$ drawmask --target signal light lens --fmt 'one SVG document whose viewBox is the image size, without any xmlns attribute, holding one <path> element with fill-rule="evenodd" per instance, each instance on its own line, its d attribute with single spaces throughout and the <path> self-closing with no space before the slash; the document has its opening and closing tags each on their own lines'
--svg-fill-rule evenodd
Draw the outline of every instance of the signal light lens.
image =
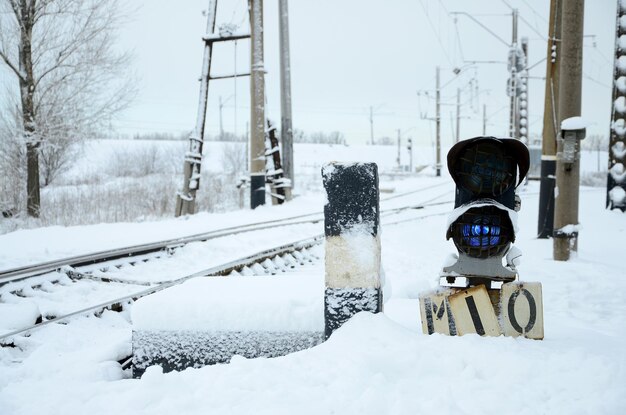
<svg viewBox="0 0 626 415">
<path fill-rule="evenodd" d="M 493 205 L 470 208 L 453 222 L 448 232 L 448 238 L 452 238 L 458 250 L 471 257 L 483 259 L 491 257 L 503 255 L 514 240 L 514 235 L 512 223 L 507 212 Z"/>
<path fill-rule="evenodd" d="M 488 226 L 490 225 L 462 224 L 462 231 L 464 242 L 474 247 L 481 247 L 496 246 L 500 240 L 500 226 L 494 225 Z"/>
</svg>

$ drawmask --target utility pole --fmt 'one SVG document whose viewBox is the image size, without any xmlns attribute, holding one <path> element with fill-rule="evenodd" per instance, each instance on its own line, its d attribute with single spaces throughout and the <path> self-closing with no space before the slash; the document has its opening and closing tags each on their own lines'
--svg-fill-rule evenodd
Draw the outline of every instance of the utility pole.
<svg viewBox="0 0 626 415">
<path fill-rule="evenodd" d="M 195 128 L 189 138 L 189 149 L 185 155 L 184 170 L 184 181 L 182 191 L 178 192 L 175 213 L 176 217 L 189 214 L 194 214 L 196 209 L 196 193 L 199 187 L 201 172 L 203 145 L 205 126 L 208 92 L 212 52 L 212 42 L 205 40 L 205 44 L 203 56 L 203 61 L 197 118 Z M 207 34 L 212 34 L 215 28 L 217 0 L 210 0 L 208 9 L 207 22 Z"/>
<path fill-rule="evenodd" d="M 219 118 L 220 132 L 220 136 L 219 134 L 220 141 L 223 141 L 224 139 L 223 118 L 222 116 L 223 104 L 222 97 L 220 94 L 219 99 Z"/>
<path fill-rule="evenodd" d="M 290 51 L 289 36 L 288 9 L 288 0 L 279 0 L 279 35 L 280 57 L 281 112 L 281 138 L 284 175 L 290 180 L 291 188 L 293 190 L 294 182 L 293 136 L 292 115 L 291 86 Z M 292 193 L 291 191 L 285 191 L 286 200 L 290 200 Z"/>
<path fill-rule="evenodd" d="M 456 128 L 455 143 L 458 143 L 460 140 L 460 88 L 457 88 L 456 103 Z"/>
<path fill-rule="evenodd" d="M 251 72 L 250 89 L 251 93 L 250 146 L 251 202 L 249 206 L 253 209 L 265 203 L 265 121 L 264 100 L 265 96 L 264 85 L 263 40 L 263 0 L 250 0 L 251 51 Z"/>
<path fill-rule="evenodd" d="M 510 76 L 510 85 L 509 89 L 510 99 L 510 109 L 509 132 L 510 137 L 519 138 L 517 131 L 517 119 L 518 111 L 517 100 L 518 96 L 517 91 L 518 87 L 517 82 L 517 74 L 518 64 L 517 60 L 518 18 L 518 10 L 513 8 L 512 15 L 512 42 L 509 54 Z"/>
<path fill-rule="evenodd" d="M 542 141 L 541 174 L 538 220 L 538 238 L 547 238 L 552 236 L 554 219 L 554 200 L 556 165 L 556 141 L 558 120 L 557 114 L 559 91 L 559 73 L 561 41 L 561 0 L 551 0 L 550 7 L 549 30 L 547 49 L 546 72 Z"/>
<path fill-rule="evenodd" d="M 249 148 L 250 146 L 250 138 L 249 125 L 249 121 L 246 122 L 245 141 L 245 166 L 248 167 L 250 166 L 249 154 L 250 154 Z"/>
<path fill-rule="evenodd" d="M 407 149 L 409 153 L 409 173 L 412 173 L 413 171 L 413 156 L 412 143 L 412 139 L 410 136 L 407 140 Z"/>
<path fill-rule="evenodd" d="M 441 148 L 440 131 L 441 127 L 440 124 L 441 120 L 440 113 L 440 69 L 438 65 L 436 68 L 436 132 L 436 176 L 439 177 L 441 176 Z"/>
<path fill-rule="evenodd" d="M 486 104 L 483 104 L 483 121 L 482 132 L 483 136 L 486 136 L 486 127 L 487 123 L 486 108 Z"/>
<path fill-rule="evenodd" d="M 374 129 L 373 124 L 374 126 L 373 115 L 373 108 L 374 107 L 370 106 L 370 119 L 369 117 L 370 123 L 370 130 L 371 140 L 370 144 L 373 145 L 374 145 Z"/>
<path fill-rule="evenodd" d="M 609 172 L 607 180 L 607 188 L 606 207 L 612 209 L 619 209 L 623 212 L 626 211 L 626 181 L 623 176 L 614 168 L 619 164 L 623 165 L 626 164 L 626 137 L 621 130 L 624 128 L 623 121 L 617 121 L 624 118 L 623 110 L 616 104 L 621 100 L 625 99 L 626 95 L 626 91 L 623 86 L 618 80 L 622 75 L 618 64 L 626 54 L 626 50 L 621 45 L 620 39 L 626 34 L 626 28 L 622 27 L 620 23 L 626 14 L 626 5 L 622 2 L 618 0 L 617 5 L 615 63 L 613 72 L 614 76 L 612 103 L 614 111 L 612 111 L 610 136 L 609 145 L 609 158 L 608 162 Z M 619 107 L 622 111 L 617 111 Z"/>
<path fill-rule="evenodd" d="M 397 129 L 397 163 L 399 169 L 401 166 L 401 133 L 400 129 Z"/>
<path fill-rule="evenodd" d="M 558 107 L 559 123 L 571 117 L 579 117 L 581 113 L 582 64 L 584 9 L 584 0 L 562 0 L 561 53 L 559 102 Z M 555 200 L 555 211 L 553 241 L 553 256 L 555 260 L 565 261 L 570 258 L 570 251 L 577 251 L 577 244 L 578 234 L 576 230 L 566 229 L 568 225 L 578 226 L 579 184 L 579 176 L 580 162 L 579 158 L 580 142 L 576 142 L 574 162 L 569 163 L 565 160 L 563 136 L 557 140 L 556 184 L 558 191 Z"/>
</svg>

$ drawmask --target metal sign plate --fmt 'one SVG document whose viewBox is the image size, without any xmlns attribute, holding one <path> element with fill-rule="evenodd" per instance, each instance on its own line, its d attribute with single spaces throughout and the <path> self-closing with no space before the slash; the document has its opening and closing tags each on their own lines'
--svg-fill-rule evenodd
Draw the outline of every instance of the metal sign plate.
<svg viewBox="0 0 626 415">
<path fill-rule="evenodd" d="M 514 337 L 521 336 L 533 339 L 544 339 L 542 291 L 541 284 L 537 282 L 526 282 L 524 283 L 507 283 L 502 285 L 500 304 L 502 329 L 505 335 Z"/>
</svg>

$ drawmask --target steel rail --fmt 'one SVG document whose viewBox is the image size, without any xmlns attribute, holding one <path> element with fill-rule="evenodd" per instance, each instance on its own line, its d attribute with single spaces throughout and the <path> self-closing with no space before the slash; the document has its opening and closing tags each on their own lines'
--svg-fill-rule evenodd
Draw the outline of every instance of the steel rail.
<svg viewBox="0 0 626 415">
<path fill-rule="evenodd" d="M 192 235 L 124 247 L 43 262 L 38 264 L 22 266 L 0 271 L 0 286 L 28 278 L 60 270 L 66 267 L 76 268 L 124 258 L 131 258 L 136 256 L 149 254 L 169 249 L 177 248 L 193 242 L 200 242 L 241 233 L 256 231 L 277 227 L 319 222 L 323 220 L 322 212 L 314 212 L 295 216 L 229 227 Z M 391 209 L 381 210 L 381 213 L 397 213 L 410 209 L 419 209 L 429 205 L 427 203 L 435 199 L 431 199 L 419 205 L 414 205 Z M 438 184 L 399 194 L 380 200 L 381 202 L 413 194 L 430 189 L 442 186 L 444 184 Z M 297 221 L 293 221 L 311 216 L 319 216 L 312 219 Z"/>
<path fill-rule="evenodd" d="M 48 320 L 42 321 L 26 328 L 0 335 L 0 344 L 14 336 L 26 333 L 50 324 L 62 322 L 72 317 L 90 313 L 97 313 L 109 309 L 120 308 L 122 305 L 173 286 L 180 284 L 192 278 L 201 277 L 214 277 L 225 276 L 233 272 L 275 257 L 321 244 L 325 239 L 324 233 L 315 236 L 259 252 L 246 257 L 213 267 L 179 278 L 161 283 L 141 291 L 78 310 L 71 313 Z M 449 212 L 428 214 L 386 223 L 384 225 L 395 225 L 415 220 L 419 220 L 434 216 L 440 216 Z M 441 205 L 441 201 L 432 205 Z M 392 211 L 400 211 L 400 207 Z M 401 210 L 410 209 L 406 207 Z"/>
<path fill-rule="evenodd" d="M 201 242 L 217 238 L 276 227 L 319 222 L 322 218 L 293 222 L 291 220 L 314 215 L 322 215 L 319 213 L 315 213 L 287 218 L 220 229 L 204 233 L 130 246 L 54 260 L 34 265 L 18 267 L 0 272 L 0 286 L 7 283 L 46 273 L 53 272 L 68 266 L 73 267 L 79 267 L 127 257 L 132 257 L 161 251 L 165 249 L 179 247 L 192 242 Z"/>
</svg>

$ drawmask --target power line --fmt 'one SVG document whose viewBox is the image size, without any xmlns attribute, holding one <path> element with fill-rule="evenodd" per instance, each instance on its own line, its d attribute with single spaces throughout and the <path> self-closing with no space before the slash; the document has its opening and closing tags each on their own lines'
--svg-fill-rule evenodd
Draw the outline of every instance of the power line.
<svg viewBox="0 0 626 415">
<path fill-rule="evenodd" d="M 465 61 L 464 54 L 462 49 L 462 45 L 457 22 L 459 21 L 458 20 L 455 16 L 454 21 L 455 28 L 457 41 L 459 46 L 459 50 L 461 57 L 461 61 L 463 62 Z"/>
<path fill-rule="evenodd" d="M 600 81 L 599 81 L 583 72 L 583 77 L 599 85 L 608 89 L 612 89 L 612 87 Z"/>
<path fill-rule="evenodd" d="M 547 19 L 542 15 L 535 10 L 527 1 L 528 0 L 522 0 L 524 4 L 526 4 L 529 9 L 538 17 L 546 23 L 549 23 Z"/>
<path fill-rule="evenodd" d="M 540 36 L 542 40 L 546 41 L 548 40 L 546 36 L 540 32 L 531 24 L 519 13 L 518 14 L 518 18 L 523 22 L 533 31 L 539 36 Z M 514 8 L 505 0 L 501 0 L 504 4 L 512 10 L 514 10 Z"/>
<path fill-rule="evenodd" d="M 439 43 L 446 58 L 450 64 L 454 66 L 454 64 L 450 58 L 442 41 L 439 35 L 436 30 L 434 25 L 423 2 L 423 0 L 420 0 L 420 4 L 424 12 L 432 30 L 436 37 Z"/>
</svg>

